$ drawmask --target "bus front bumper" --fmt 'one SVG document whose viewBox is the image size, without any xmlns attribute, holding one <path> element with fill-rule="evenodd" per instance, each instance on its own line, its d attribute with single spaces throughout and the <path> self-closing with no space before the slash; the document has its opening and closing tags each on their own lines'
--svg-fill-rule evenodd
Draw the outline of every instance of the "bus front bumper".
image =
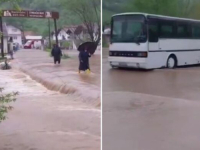
<svg viewBox="0 0 200 150">
<path fill-rule="evenodd" d="M 109 57 L 108 59 L 110 63 L 111 66 L 116 67 L 131 68 L 138 68 L 145 69 L 149 69 L 147 65 L 147 58 L 135 58 L 119 57 Z"/>
</svg>

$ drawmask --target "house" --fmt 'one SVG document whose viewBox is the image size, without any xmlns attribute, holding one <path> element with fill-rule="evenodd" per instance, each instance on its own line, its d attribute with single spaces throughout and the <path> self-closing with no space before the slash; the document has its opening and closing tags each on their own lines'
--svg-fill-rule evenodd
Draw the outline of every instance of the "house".
<svg viewBox="0 0 200 150">
<path fill-rule="evenodd" d="M 106 29 L 104 30 L 102 35 L 103 39 L 103 46 L 108 46 L 110 42 L 110 37 L 111 31 L 110 27 L 106 27 L 108 28 L 104 28 Z"/>
<path fill-rule="evenodd" d="M 72 49 L 77 49 L 76 44 L 74 42 L 73 36 L 75 31 L 77 27 L 75 24 L 75 26 L 71 25 L 73 26 L 66 26 L 62 28 L 58 29 L 57 37 L 58 37 L 59 44 L 61 47 L 66 44 L 63 44 L 67 42 L 68 42 L 70 46 L 67 48 Z M 56 38 L 54 30 L 51 34 L 52 36 L 53 41 L 56 41 Z"/>
<path fill-rule="evenodd" d="M 80 26 L 79 24 L 74 32 L 74 37 L 75 39 L 79 39 L 87 41 L 90 40 L 90 32 L 89 34 L 88 29 L 86 25 L 85 24 L 81 24 Z M 98 25 L 94 23 L 92 26 L 93 27 L 88 27 L 93 29 L 93 33 L 94 41 L 96 41 L 98 37 L 98 32 L 99 32 L 98 28 L 99 29 Z"/>
<path fill-rule="evenodd" d="M 84 24 L 80 24 L 82 25 L 78 25 L 66 26 L 64 27 L 59 29 L 57 34 L 58 34 L 57 36 L 59 41 L 67 41 L 75 39 L 87 40 L 89 37 L 90 39 L 89 34 L 87 28 Z M 98 28 L 97 24 L 94 24 L 93 28 L 94 32 L 93 34 L 95 41 L 97 38 Z M 55 41 L 56 39 L 54 30 L 51 35 L 52 35 L 52 39 Z"/>
<path fill-rule="evenodd" d="M 12 25 L 6 25 L 7 33 L 8 31 L 8 35 L 9 39 L 11 36 L 13 40 L 13 43 L 18 43 L 21 47 L 22 43 L 22 31 L 18 28 Z"/>
<path fill-rule="evenodd" d="M 71 42 L 71 44 L 73 48 L 73 49 L 77 49 L 78 46 L 84 41 L 90 41 L 90 36 L 88 32 L 87 27 L 83 24 L 79 25 L 66 26 L 64 27 L 59 29 L 58 32 L 58 37 L 57 35 L 60 46 L 61 45 L 62 45 L 61 43 L 65 42 L 63 41 L 67 41 Z M 94 29 L 93 37 L 94 35 L 94 40 L 97 40 L 98 36 L 97 36 L 98 34 L 97 33 L 99 32 L 97 24 L 94 24 L 93 31 Z M 52 38 L 54 41 L 56 40 L 55 33 L 56 32 L 52 32 Z"/>
<path fill-rule="evenodd" d="M 58 35 L 57 36 L 59 41 L 67 41 L 71 40 L 71 37 L 70 37 L 74 32 L 76 30 L 77 26 L 65 26 L 65 27 L 58 29 L 58 34 L 57 32 Z M 55 42 L 56 39 L 54 30 L 52 33 L 52 37 Z"/>
</svg>

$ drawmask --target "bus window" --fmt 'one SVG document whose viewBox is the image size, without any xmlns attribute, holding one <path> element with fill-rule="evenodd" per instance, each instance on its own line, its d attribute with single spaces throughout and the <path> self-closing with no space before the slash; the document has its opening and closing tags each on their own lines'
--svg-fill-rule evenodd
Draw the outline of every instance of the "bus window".
<svg viewBox="0 0 200 150">
<path fill-rule="evenodd" d="M 123 34 L 120 32 L 122 32 L 121 27 L 122 29 L 122 23 L 120 22 L 115 22 L 114 26 L 113 27 L 113 35 L 114 37 L 118 35 L 119 35 Z"/>
<path fill-rule="evenodd" d="M 145 24 L 145 20 L 144 16 L 132 15 L 125 15 L 121 16 L 115 16 L 112 21 L 111 34 L 111 43 L 117 43 L 124 42 L 128 43 L 141 42 L 143 43 L 147 41 L 146 30 Z"/>
<path fill-rule="evenodd" d="M 163 38 L 171 38 L 173 34 L 173 26 L 169 25 L 162 25 L 161 28 L 160 37 Z"/>
<path fill-rule="evenodd" d="M 160 20 L 159 22 L 160 28 L 160 36 L 159 34 L 160 38 L 174 38 L 176 34 L 175 27 L 175 22 L 171 21 Z"/>
<path fill-rule="evenodd" d="M 193 25 L 192 30 L 192 37 L 198 39 L 200 39 L 200 25 Z"/>
<path fill-rule="evenodd" d="M 178 24 L 177 27 L 177 37 L 180 38 L 191 38 L 190 33 L 190 28 L 188 24 Z"/>
</svg>

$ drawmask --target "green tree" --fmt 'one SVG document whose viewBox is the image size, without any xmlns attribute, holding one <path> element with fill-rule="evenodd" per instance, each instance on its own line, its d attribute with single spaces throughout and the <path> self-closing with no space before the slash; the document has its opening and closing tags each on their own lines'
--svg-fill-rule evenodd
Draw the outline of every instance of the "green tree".
<svg viewBox="0 0 200 150">
<path fill-rule="evenodd" d="M 178 2 L 178 0 L 147 0 L 133 0 L 126 6 L 126 10 L 129 11 L 142 12 L 155 14 L 166 15 L 170 15 L 177 16 L 178 14 L 177 8 Z"/>
<path fill-rule="evenodd" d="M 94 42 L 99 43 L 101 38 L 101 13 L 100 0 L 74 0 L 66 1 L 67 0 L 63 1 L 63 6 L 68 8 L 72 13 L 76 15 L 79 19 L 85 26 L 90 37 L 90 40 Z M 98 37 L 96 40 L 94 34 L 97 27 L 98 28 L 97 37 Z"/>
<path fill-rule="evenodd" d="M 0 9 L 4 8 L 11 9 L 20 10 L 20 8 L 18 4 L 20 0 L 0 0 Z"/>
<path fill-rule="evenodd" d="M 59 12 L 60 16 L 60 17 L 57 23 L 58 23 L 58 28 L 62 27 L 66 25 L 79 24 L 81 23 L 76 15 L 75 15 L 69 11 L 66 7 L 62 7 L 62 3 L 60 3 L 65 0 L 62 0 L 20 0 L 19 3 L 21 9 L 27 10 L 31 10 L 50 11 L 54 11 Z M 47 20 L 43 19 L 38 19 L 12 18 L 4 18 L 4 21 L 8 23 L 17 27 L 21 27 L 22 26 L 21 24 L 23 23 L 24 30 L 27 31 L 31 30 L 32 31 L 36 31 L 41 35 L 48 29 Z M 11 8 L 10 4 L 6 3 L 7 4 L 0 5 L 0 8 L 4 9 L 8 9 Z M 54 24 L 52 20 L 51 22 L 51 26 L 52 26 L 51 30 L 54 30 L 53 25 L 54 27 Z M 64 1 L 66 2 L 70 0 L 66 0 Z M 37 30 L 34 29 L 37 28 Z"/>
<path fill-rule="evenodd" d="M 108 25 L 110 24 L 110 20 L 111 16 L 117 13 L 120 13 L 128 11 L 126 10 L 126 6 L 130 3 L 130 0 L 103 0 L 102 2 L 103 10 L 102 15 L 103 13 L 103 25 Z"/>
<path fill-rule="evenodd" d="M 195 7 L 195 8 L 192 12 L 192 17 L 196 19 L 200 19 L 200 10 L 199 12 L 200 8 L 200 2 L 196 4 Z"/>
<path fill-rule="evenodd" d="M 110 24 L 110 18 L 112 14 L 124 12 L 142 12 L 155 14 L 164 15 L 181 17 L 188 18 L 194 18 L 199 19 L 200 14 L 199 11 L 200 7 L 200 3 L 199 0 L 104 0 L 103 3 L 103 20 L 104 25 L 106 24 Z"/>
</svg>

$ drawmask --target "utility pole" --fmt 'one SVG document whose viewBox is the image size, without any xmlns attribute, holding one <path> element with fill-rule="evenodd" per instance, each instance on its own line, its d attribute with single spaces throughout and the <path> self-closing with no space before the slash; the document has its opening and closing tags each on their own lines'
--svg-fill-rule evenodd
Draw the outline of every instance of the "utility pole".
<svg viewBox="0 0 200 150">
<path fill-rule="evenodd" d="M 0 26 L 2 35 L 1 36 L 1 55 L 3 59 L 4 57 L 4 46 L 3 33 L 3 24 L 2 17 L 0 17 Z"/>
<path fill-rule="evenodd" d="M 50 19 L 48 19 L 48 24 L 49 30 L 49 47 L 51 50 L 51 33 L 50 32 L 51 32 Z"/>
<path fill-rule="evenodd" d="M 25 44 L 25 38 L 24 29 L 24 25 L 22 21 L 21 25 L 22 35 L 22 44 Z"/>
</svg>

